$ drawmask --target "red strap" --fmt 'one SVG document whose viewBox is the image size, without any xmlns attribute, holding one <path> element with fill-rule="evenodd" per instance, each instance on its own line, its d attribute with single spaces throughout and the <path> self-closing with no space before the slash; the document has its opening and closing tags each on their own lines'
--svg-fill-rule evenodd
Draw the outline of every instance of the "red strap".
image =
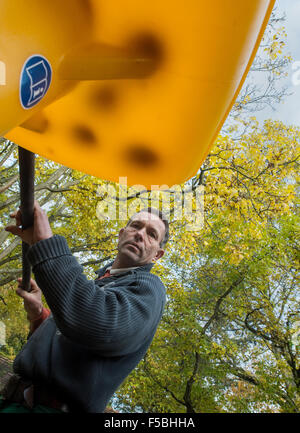
<svg viewBox="0 0 300 433">
<path fill-rule="evenodd" d="M 109 277 L 111 275 L 109 270 L 107 271 L 106 271 L 104 275 L 98 278 L 98 279 L 102 279 L 106 277 Z"/>
<path fill-rule="evenodd" d="M 31 321 L 31 332 L 34 332 L 41 324 L 51 313 L 50 310 L 44 307 L 39 317 L 33 321 Z"/>
</svg>

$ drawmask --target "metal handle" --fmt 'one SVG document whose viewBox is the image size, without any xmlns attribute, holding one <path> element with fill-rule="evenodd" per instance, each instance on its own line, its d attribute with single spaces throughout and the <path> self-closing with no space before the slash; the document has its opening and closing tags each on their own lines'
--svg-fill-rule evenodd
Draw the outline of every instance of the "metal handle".
<svg viewBox="0 0 300 433">
<path fill-rule="evenodd" d="M 20 192 L 20 208 L 22 216 L 22 229 L 25 229 L 33 225 L 34 219 L 34 180 L 35 158 L 35 154 L 19 146 L 18 148 L 19 160 Z M 27 259 L 27 253 L 30 245 L 22 241 L 22 286 L 24 290 L 29 291 L 31 290 L 30 282 L 31 274 L 31 267 L 29 262 Z"/>
</svg>

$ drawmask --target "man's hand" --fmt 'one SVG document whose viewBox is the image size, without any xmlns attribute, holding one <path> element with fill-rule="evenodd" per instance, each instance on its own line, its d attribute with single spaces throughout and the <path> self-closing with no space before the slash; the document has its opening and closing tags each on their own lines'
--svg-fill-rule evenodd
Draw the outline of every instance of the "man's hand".
<svg viewBox="0 0 300 433">
<path fill-rule="evenodd" d="M 15 235 L 20 236 L 23 241 L 30 245 L 37 243 L 38 241 L 46 239 L 52 237 L 53 235 L 48 219 L 46 212 L 42 209 L 37 201 L 34 202 L 34 225 L 24 230 L 20 227 L 22 224 L 22 217 L 20 209 L 9 216 L 16 219 L 16 225 L 11 225 L 6 227 L 5 230 Z"/>
<path fill-rule="evenodd" d="M 27 313 L 27 318 L 29 321 L 33 321 L 39 318 L 43 310 L 42 300 L 41 297 L 42 293 L 36 282 L 32 278 L 30 281 L 31 289 L 30 293 L 22 289 L 22 278 L 18 278 L 18 288 L 16 289 L 16 293 L 23 298 L 24 302 L 24 307 Z"/>
</svg>

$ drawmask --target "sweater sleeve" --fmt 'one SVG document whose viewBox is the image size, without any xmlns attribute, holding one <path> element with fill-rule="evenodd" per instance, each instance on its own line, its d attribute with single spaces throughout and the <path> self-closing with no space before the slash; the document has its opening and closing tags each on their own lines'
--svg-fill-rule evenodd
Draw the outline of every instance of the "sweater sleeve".
<svg viewBox="0 0 300 433">
<path fill-rule="evenodd" d="M 83 269 L 71 252 L 64 237 L 56 235 L 51 238 L 38 242 L 29 249 L 28 258 L 33 268 L 35 278 L 45 297 L 57 326 L 63 335 L 71 340 L 80 344 L 93 351 L 101 352 L 101 356 L 119 356 L 136 351 L 149 336 L 154 333 L 162 314 L 165 301 L 165 289 L 158 277 L 147 272 L 136 273 L 128 285 L 116 285 L 108 287 L 104 290 L 93 281 L 88 280 L 83 273 Z"/>
</svg>

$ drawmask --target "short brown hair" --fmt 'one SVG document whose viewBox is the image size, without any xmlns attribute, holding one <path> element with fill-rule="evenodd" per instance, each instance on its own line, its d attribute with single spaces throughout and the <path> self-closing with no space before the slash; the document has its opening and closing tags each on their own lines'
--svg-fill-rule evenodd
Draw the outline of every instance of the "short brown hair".
<svg viewBox="0 0 300 433">
<path fill-rule="evenodd" d="M 166 217 L 161 211 L 157 209 L 152 207 L 148 207 L 148 208 L 141 209 L 141 210 L 132 215 L 128 222 L 127 221 L 126 227 L 130 224 L 134 216 L 142 212 L 146 212 L 158 216 L 164 224 L 165 228 L 165 233 L 163 238 L 161 242 L 160 243 L 160 247 L 162 248 L 165 246 L 169 239 L 169 223 Z"/>
</svg>

